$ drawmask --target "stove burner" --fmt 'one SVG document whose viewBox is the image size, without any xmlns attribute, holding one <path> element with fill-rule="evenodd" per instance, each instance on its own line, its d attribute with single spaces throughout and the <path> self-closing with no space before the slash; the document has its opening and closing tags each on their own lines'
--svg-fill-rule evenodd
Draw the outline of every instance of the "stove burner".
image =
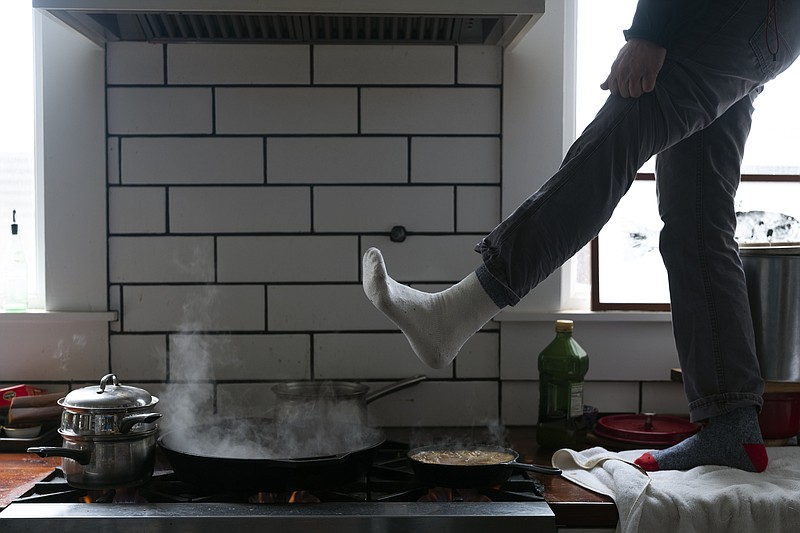
<svg viewBox="0 0 800 533">
<path fill-rule="evenodd" d="M 98 531 L 115 531 L 119 533 L 140 533 L 144 531 L 177 530 L 218 533 L 220 526 L 236 531 L 267 530 L 278 533 L 302 531 L 313 533 L 349 533 L 353 531 L 413 531 L 417 533 L 467 533 L 496 530 L 506 533 L 555 532 L 555 517 L 543 497 L 543 485 L 524 473 L 516 474 L 501 486 L 487 489 L 469 490 L 432 489 L 419 483 L 405 457 L 408 447 L 398 443 L 390 442 L 377 452 L 369 473 L 364 478 L 333 490 L 300 491 L 276 494 L 202 490 L 179 480 L 171 470 L 157 469 L 150 481 L 127 494 L 123 488 L 99 494 L 70 487 L 59 469 L 0 512 L 0 530 L 6 533 L 47 530 L 60 531 L 84 530 L 88 526 Z M 430 493 L 452 492 L 448 501 L 418 501 Z"/>
<path fill-rule="evenodd" d="M 114 503 L 118 504 L 135 503 L 247 503 L 270 504 L 338 502 L 490 502 L 543 501 L 544 486 L 536 479 L 528 476 L 525 472 L 515 473 L 501 486 L 477 489 L 449 489 L 423 486 L 416 478 L 405 456 L 408 449 L 404 444 L 389 441 L 380 448 L 366 477 L 333 490 L 318 489 L 311 491 L 302 490 L 278 493 L 252 493 L 227 490 L 221 491 L 211 491 L 183 482 L 169 469 L 157 469 L 148 483 L 138 488 L 122 488 L 105 491 L 91 491 L 73 488 L 67 484 L 65 477 L 59 468 L 14 502 L 81 503 Z"/>
</svg>

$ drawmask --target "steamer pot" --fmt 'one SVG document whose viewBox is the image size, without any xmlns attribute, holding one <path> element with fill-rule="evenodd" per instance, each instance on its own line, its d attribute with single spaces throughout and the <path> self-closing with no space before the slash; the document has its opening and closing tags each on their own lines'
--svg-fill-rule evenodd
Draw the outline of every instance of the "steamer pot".
<svg viewBox="0 0 800 533">
<path fill-rule="evenodd" d="M 152 410 L 159 400 L 142 389 L 121 385 L 115 374 L 108 374 L 101 379 L 99 385 L 77 389 L 58 401 L 63 408 L 59 433 L 64 441 L 64 447 L 31 447 L 27 451 L 44 457 L 51 456 L 63 457 L 62 468 L 69 484 L 78 488 L 98 489 L 117 488 L 142 484 L 151 478 L 154 464 L 157 427 L 156 421 L 162 415 Z"/>
</svg>

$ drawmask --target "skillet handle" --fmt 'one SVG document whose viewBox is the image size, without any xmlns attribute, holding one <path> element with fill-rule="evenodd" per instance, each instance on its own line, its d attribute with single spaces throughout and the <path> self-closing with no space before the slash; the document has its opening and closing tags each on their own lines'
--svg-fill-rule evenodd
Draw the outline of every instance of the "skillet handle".
<svg viewBox="0 0 800 533">
<path fill-rule="evenodd" d="M 561 469 L 555 467 L 551 467 L 539 465 L 530 464 L 515 462 L 511 462 L 507 465 L 518 470 L 523 470 L 531 472 L 543 474 L 558 475 L 562 473 Z"/>
</svg>

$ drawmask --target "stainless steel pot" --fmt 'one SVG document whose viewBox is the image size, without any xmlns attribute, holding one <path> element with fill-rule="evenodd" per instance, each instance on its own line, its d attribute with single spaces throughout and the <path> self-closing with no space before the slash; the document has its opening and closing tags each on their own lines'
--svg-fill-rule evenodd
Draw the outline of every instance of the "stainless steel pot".
<svg viewBox="0 0 800 533">
<path fill-rule="evenodd" d="M 117 488 L 142 484 L 151 478 L 154 464 L 156 436 L 158 428 L 155 422 L 162 414 L 151 411 L 159 400 L 142 389 L 121 385 L 114 374 L 108 374 L 101 379 L 99 385 L 77 389 L 58 401 L 63 408 L 59 433 L 64 441 L 64 447 L 31 447 L 27 451 L 44 457 L 53 456 L 62 457 L 62 468 L 68 483 L 76 487 L 94 489 Z"/>
<path fill-rule="evenodd" d="M 302 381 L 281 383 L 271 387 L 277 399 L 273 416 L 279 423 L 294 423 L 298 420 L 307 421 L 317 419 L 329 421 L 337 421 L 347 424 L 367 425 L 367 404 L 381 397 L 416 384 L 426 379 L 425 375 L 418 375 L 391 384 L 371 392 L 369 386 L 360 383 L 341 381 Z"/>
<path fill-rule="evenodd" d="M 747 281 L 748 295 L 755 332 L 756 350 L 763 378 L 770 381 L 800 381 L 800 244 L 796 243 L 770 245 L 740 245 L 740 252 Z"/>
<path fill-rule="evenodd" d="M 45 457 L 53 456 L 62 458 L 62 469 L 69 485 L 79 488 L 92 489 L 106 489 L 136 486 L 146 483 L 151 477 L 154 467 L 157 429 L 126 436 L 79 437 L 62 434 L 64 441 L 64 447 L 30 447 L 27 451 Z"/>
</svg>

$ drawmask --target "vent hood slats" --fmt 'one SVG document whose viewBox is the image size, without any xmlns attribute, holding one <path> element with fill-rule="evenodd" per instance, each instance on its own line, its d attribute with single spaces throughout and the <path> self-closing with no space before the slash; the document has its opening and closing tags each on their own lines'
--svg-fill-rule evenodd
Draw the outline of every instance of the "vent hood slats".
<svg viewBox="0 0 800 533">
<path fill-rule="evenodd" d="M 511 46 L 543 15 L 545 0 L 295 0 L 111 0 L 33 0 L 33 7 L 59 19 L 98 44 L 110 41 L 296 43 L 387 44 L 417 43 L 422 44 L 483 44 Z"/>
</svg>

